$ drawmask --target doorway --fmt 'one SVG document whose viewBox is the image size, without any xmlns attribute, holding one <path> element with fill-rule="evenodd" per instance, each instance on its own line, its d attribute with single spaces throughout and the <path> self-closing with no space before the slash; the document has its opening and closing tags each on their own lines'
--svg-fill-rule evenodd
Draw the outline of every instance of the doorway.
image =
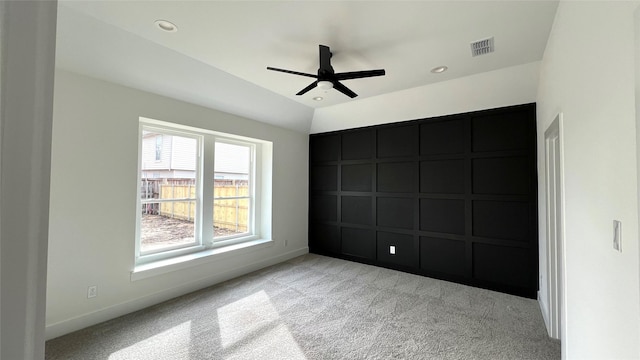
<svg viewBox="0 0 640 360">
<path fill-rule="evenodd" d="M 548 278 L 547 285 L 547 303 L 549 307 L 549 335 L 553 338 L 562 339 L 563 290 L 563 255 L 564 251 L 563 222 L 563 214 L 561 136 L 562 113 L 559 113 L 545 132 L 545 147 L 546 205 L 546 237 L 547 241 L 546 252 L 547 274 Z"/>
</svg>

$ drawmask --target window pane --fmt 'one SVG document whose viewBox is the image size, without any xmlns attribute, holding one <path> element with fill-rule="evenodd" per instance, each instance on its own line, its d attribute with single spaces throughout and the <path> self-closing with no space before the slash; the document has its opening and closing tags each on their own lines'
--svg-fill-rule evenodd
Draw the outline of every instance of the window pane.
<svg viewBox="0 0 640 360">
<path fill-rule="evenodd" d="M 197 139 L 163 132 L 152 128 L 147 128 L 143 130 L 141 142 L 141 196 L 140 253 L 144 254 L 199 244 L 195 235 L 195 219 L 198 213 L 196 206 L 197 188 L 197 165 L 198 143 Z M 175 199 L 180 201 L 169 201 Z"/>
<path fill-rule="evenodd" d="M 249 216 L 250 210 L 249 205 L 251 201 L 247 198 L 242 198 L 240 199 L 224 199 L 214 200 L 214 237 L 233 236 L 231 235 L 246 234 L 249 230 Z"/>
<path fill-rule="evenodd" d="M 248 146 L 216 142 L 215 147 L 215 165 L 214 167 L 216 180 L 249 180 L 250 166 L 250 147 Z"/>
<path fill-rule="evenodd" d="M 147 198 L 160 198 L 164 199 L 181 198 L 195 198 L 195 190 L 196 168 L 198 146 L 195 138 L 164 134 L 145 130 L 142 135 L 141 168 L 141 177 L 143 181 L 157 182 L 153 187 L 153 192 Z"/>
<path fill-rule="evenodd" d="M 143 203 L 142 207 L 140 239 L 141 240 L 140 249 L 141 253 L 195 244 L 194 229 L 194 220 L 196 212 L 196 205 L 195 201 L 183 201 L 181 202 Z"/>
<path fill-rule="evenodd" d="M 251 178 L 251 147 L 246 145 L 231 144 L 222 142 L 216 142 L 215 149 L 215 161 L 214 200 L 214 237 L 223 237 L 251 233 L 252 231 L 250 222 L 251 216 L 250 202 L 251 190 L 250 182 Z"/>
</svg>

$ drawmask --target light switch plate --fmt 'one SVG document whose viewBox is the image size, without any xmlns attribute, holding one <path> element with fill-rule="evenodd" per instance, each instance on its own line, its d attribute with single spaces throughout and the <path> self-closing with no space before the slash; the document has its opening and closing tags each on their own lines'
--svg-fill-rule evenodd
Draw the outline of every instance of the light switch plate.
<svg viewBox="0 0 640 360">
<path fill-rule="evenodd" d="M 396 247 L 392 245 L 391 245 L 389 249 L 390 253 L 390 254 L 395 255 L 396 253 Z"/>
<path fill-rule="evenodd" d="M 613 241 L 613 248 L 618 251 L 622 253 L 622 231 L 621 227 L 622 227 L 621 221 L 615 220 L 613 220 L 613 228 L 614 232 Z"/>
</svg>

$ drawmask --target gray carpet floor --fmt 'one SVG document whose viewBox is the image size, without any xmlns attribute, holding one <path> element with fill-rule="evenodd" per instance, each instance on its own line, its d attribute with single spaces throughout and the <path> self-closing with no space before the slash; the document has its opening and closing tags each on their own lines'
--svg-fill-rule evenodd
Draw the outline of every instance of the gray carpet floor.
<svg viewBox="0 0 640 360">
<path fill-rule="evenodd" d="M 169 301 L 140 311 L 51 340 L 46 343 L 46 360 L 101 359 L 107 360 L 130 359 L 140 360 L 155 359 L 473 359 L 560 359 L 560 343 L 548 338 L 537 302 L 533 300 L 400 272 L 312 254 L 308 254 L 291 260 Z"/>
</svg>

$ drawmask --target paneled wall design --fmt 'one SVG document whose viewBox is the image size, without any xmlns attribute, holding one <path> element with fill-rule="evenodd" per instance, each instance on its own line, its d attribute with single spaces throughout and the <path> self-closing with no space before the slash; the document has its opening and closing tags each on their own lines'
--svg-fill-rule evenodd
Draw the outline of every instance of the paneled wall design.
<svg viewBox="0 0 640 360">
<path fill-rule="evenodd" d="M 311 252 L 357 261 L 534 298 L 537 290 L 537 212 L 535 103 L 485 111 L 320 134 L 310 135 L 310 173 L 309 246 Z"/>
</svg>

